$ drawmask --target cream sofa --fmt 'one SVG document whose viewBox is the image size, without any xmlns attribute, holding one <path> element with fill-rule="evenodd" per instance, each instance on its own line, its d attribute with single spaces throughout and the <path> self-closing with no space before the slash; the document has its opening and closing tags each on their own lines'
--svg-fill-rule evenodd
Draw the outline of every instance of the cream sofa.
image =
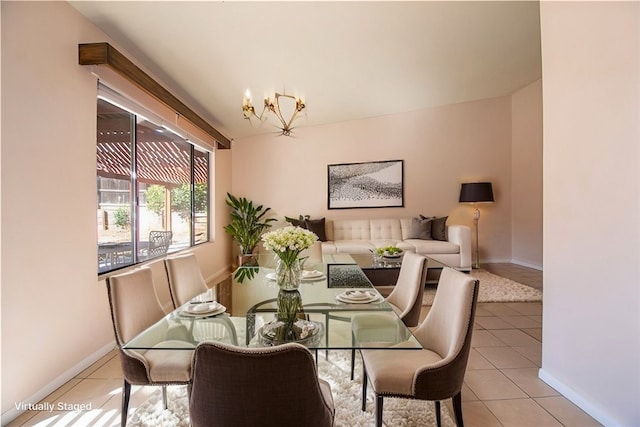
<svg viewBox="0 0 640 427">
<path fill-rule="evenodd" d="M 412 218 L 401 218 L 399 219 L 349 219 L 325 220 L 326 241 L 322 242 L 322 254 L 345 253 L 368 253 L 376 248 L 394 245 L 406 251 L 427 255 L 449 266 L 465 271 L 470 271 L 472 260 L 471 235 L 470 227 L 461 225 L 447 225 L 447 241 L 414 239 L 410 238 L 412 231 Z"/>
</svg>

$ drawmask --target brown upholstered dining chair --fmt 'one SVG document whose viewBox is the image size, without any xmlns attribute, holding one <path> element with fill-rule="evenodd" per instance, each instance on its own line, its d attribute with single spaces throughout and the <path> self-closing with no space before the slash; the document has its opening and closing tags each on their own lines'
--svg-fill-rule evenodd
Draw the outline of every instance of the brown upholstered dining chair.
<svg viewBox="0 0 640 427">
<path fill-rule="evenodd" d="M 174 308 L 178 308 L 196 296 L 209 290 L 199 268 L 195 254 L 190 253 L 188 254 L 165 258 L 164 262 L 168 278 L 170 293 Z"/>
<path fill-rule="evenodd" d="M 407 327 L 418 326 L 427 271 L 427 258 L 416 253 L 406 252 L 404 256 L 395 286 L 386 299 L 396 314 Z M 396 330 L 395 319 L 389 319 L 385 316 L 364 314 L 352 317 L 352 332 L 355 341 L 362 341 L 361 332 L 361 325 L 368 329 L 374 327 L 378 322 L 378 329 L 387 328 L 393 336 Z M 352 350 L 351 379 L 354 379 L 355 349 Z"/>
<path fill-rule="evenodd" d="M 207 427 L 214 424 L 227 427 L 264 426 L 269 425 L 285 427 L 324 427 L 333 425 L 335 411 L 330 385 L 318 377 L 313 357 L 307 348 L 297 343 L 291 343 L 265 348 L 243 348 L 216 342 L 203 342 L 196 347 L 193 360 L 193 379 L 190 392 L 189 408 L 192 427 Z"/>
<path fill-rule="evenodd" d="M 166 385 L 177 384 L 188 384 L 191 379 L 191 366 L 193 351 L 152 350 L 128 350 L 123 348 L 124 344 L 165 316 L 156 297 L 151 269 L 144 267 L 129 272 L 108 277 L 106 281 L 111 314 L 115 336 L 119 351 L 123 376 L 121 426 L 126 425 L 131 388 L 131 385 L 158 385 L 163 387 L 163 401 L 166 409 Z M 168 336 L 165 341 L 159 342 L 158 347 L 172 347 L 173 341 Z"/>
<path fill-rule="evenodd" d="M 425 319 L 413 333 L 423 346 L 423 350 L 361 350 L 365 369 L 363 377 L 362 409 L 365 411 L 367 382 L 367 377 L 371 381 L 376 397 L 376 426 L 382 426 L 383 397 L 395 397 L 435 401 L 437 424 L 441 423 L 440 400 L 452 398 L 456 423 L 459 427 L 463 426 L 461 391 L 470 349 L 479 285 L 479 281 L 468 275 L 449 268 L 443 268 L 433 304 Z"/>
</svg>

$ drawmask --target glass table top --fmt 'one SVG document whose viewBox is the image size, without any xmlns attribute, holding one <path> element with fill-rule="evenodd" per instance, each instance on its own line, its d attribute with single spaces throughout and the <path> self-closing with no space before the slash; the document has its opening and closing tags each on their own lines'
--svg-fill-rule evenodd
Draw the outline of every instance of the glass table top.
<svg viewBox="0 0 640 427">
<path fill-rule="evenodd" d="M 292 341 L 299 342 L 313 349 L 392 348 L 405 349 L 421 349 L 421 345 L 367 278 L 354 259 L 345 253 L 326 257 L 319 263 L 308 262 L 304 264 L 305 275 L 298 290 L 293 293 L 280 290 L 274 279 L 274 257 L 257 256 L 251 264 L 242 266 L 237 269 L 220 302 L 224 307 L 216 307 L 217 302 L 213 302 L 202 315 L 194 314 L 188 310 L 190 303 L 178 308 L 125 344 L 123 348 L 134 350 L 164 349 L 191 350 L 200 342 L 207 340 L 221 341 L 241 346 L 268 346 Z M 293 327 L 296 333 L 291 333 L 291 324 L 287 325 L 285 333 L 277 322 L 278 307 L 283 303 L 283 291 L 289 299 L 294 298 L 300 309 Z M 353 334 L 352 327 L 367 324 L 367 334 Z M 200 298 L 200 303 L 207 298 Z"/>
</svg>

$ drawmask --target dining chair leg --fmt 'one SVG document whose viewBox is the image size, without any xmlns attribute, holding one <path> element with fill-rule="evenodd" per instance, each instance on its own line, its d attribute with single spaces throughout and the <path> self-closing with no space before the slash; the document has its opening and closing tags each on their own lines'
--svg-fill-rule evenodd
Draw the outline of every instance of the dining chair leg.
<svg viewBox="0 0 640 427">
<path fill-rule="evenodd" d="M 121 420 L 121 426 L 125 427 L 127 422 L 128 409 L 130 397 L 131 385 L 125 378 L 122 393 L 122 397 Z"/>
<path fill-rule="evenodd" d="M 453 406 L 456 423 L 457 427 L 463 427 L 463 418 L 462 409 L 461 396 L 461 392 L 458 392 L 452 399 Z"/>
<path fill-rule="evenodd" d="M 167 387 L 168 386 L 164 385 L 162 387 L 162 393 L 163 409 L 168 409 L 167 394 Z"/>
<path fill-rule="evenodd" d="M 356 354 L 356 350 L 353 348 L 352 347 L 351 354 L 351 370 L 350 379 L 353 380 L 354 380 L 355 359 Z"/>
<path fill-rule="evenodd" d="M 383 396 L 381 395 L 376 395 L 376 406 L 375 404 L 376 410 L 376 427 L 382 427 L 383 402 Z"/>
<path fill-rule="evenodd" d="M 434 402 L 435 406 L 436 422 L 437 427 L 441 427 L 441 403 L 440 401 L 436 401 Z"/>
<path fill-rule="evenodd" d="M 326 352 L 325 353 L 325 360 L 328 360 L 329 352 L 328 350 L 329 346 L 329 317 L 328 313 L 325 313 L 325 340 L 327 348 Z"/>
<path fill-rule="evenodd" d="M 363 382 L 362 391 L 362 395 L 361 410 L 364 412 L 366 409 L 366 403 L 367 383 L 367 376 L 366 371 L 363 370 L 363 376 L 362 374 Z"/>
</svg>

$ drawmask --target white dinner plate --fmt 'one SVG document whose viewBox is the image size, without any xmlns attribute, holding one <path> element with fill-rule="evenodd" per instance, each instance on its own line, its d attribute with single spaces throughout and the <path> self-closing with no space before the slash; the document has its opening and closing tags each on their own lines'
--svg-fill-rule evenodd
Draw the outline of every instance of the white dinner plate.
<svg viewBox="0 0 640 427">
<path fill-rule="evenodd" d="M 324 277 L 323 273 L 319 271 L 303 271 L 301 275 L 301 279 L 304 280 L 315 280 Z M 266 280 L 275 281 L 277 280 L 276 274 L 274 273 L 269 273 L 265 275 Z"/>
<path fill-rule="evenodd" d="M 222 313 L 226 311 L 226 307 L 216 302 L 211 303 L 195 304 L 190 304 L 181 310 L 180 314 L 185 316 L 194 317 L 213 316 Z"/>
<path fill-rule="evenodd" d="M 302 280 L 312 280 L 324 277 L 324 273 L 320 271 L 316 270 L 311 271 L 307 270 L 303 270 L 301 276 Z"/>
<path fill-rule="evenodd" d="M 206 303 L 213 303 L 215 302 L 211 296 L 203 295 L 192 298 L 189 302 L 190 304 L 195 305 Z"/>
<path fill-rule="evenodd" d="M 343 298 L 351 300 L 363 300 L 370 299 L 377 294 L 374 293 L 369 291 L 355 290 L 349 290 L 342 293 Z"/>
<path fill-rule="evenodd" d="M 382 300 L 381 296 L 373 292 L 367 291 L 346 291 L 336 296 L 337 300 L 345 303 L 354 304 L 364 304 L 381 301 Z"/>
</svg>

